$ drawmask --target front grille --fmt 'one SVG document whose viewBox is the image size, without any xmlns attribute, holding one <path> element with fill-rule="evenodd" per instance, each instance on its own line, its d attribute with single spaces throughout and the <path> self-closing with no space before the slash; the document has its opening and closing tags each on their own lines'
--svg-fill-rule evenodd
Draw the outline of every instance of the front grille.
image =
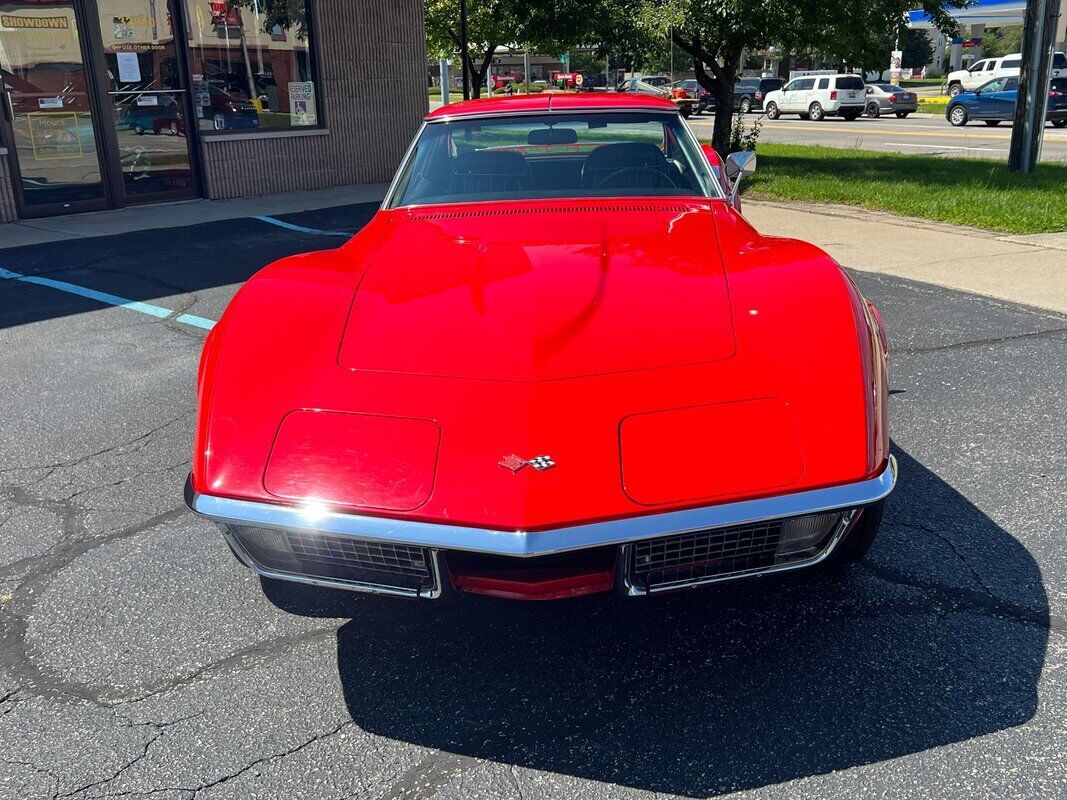
<svg viewBox="0 0 1067 800">
<path fill-rule="evenodd" d="M 418 594 L 435 588 L 436 574 L 431 553 L 428 549 L 409 545 L 364 541 L 330 534 L 304 533 L 232 525 L 230 529 L 251 558 L 262 567 L 276 572 L 353 584 L 365 587 L 381 587 Z"/>
<path fill-rule="evenodd" d="M 657 539 L 638 542 L 633 545 L 629 566 L 630 579 L 634 586 L 647 591 L 696 583 L 707 579 L 771 566 L 775 563 L 782 536 L 782 525 L 780 521 L 701 531 Z"/>
</svg>

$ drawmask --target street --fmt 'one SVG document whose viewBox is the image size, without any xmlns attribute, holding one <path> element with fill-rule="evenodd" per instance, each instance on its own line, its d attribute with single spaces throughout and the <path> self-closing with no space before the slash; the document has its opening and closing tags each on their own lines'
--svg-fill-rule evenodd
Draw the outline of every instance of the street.
<svg viewBox="0 0 1067 800">
<path fill-rule="evenodd" d="M 757 117 L 763 122 L 759 142 L 820 145 L 871 150 L 1007 160 L 1012 125 L 1005 123 L 993 128 L 976 121 L 960 128 L 952 127 L 942 116 L 912 115 L 903 119 L 884 115 L 874 119 L 864 116 L 851 122 L 836 118 L 828 118 L 821 122 L 802 120 L 795 116 L 785 116 L 773 121 L 754 112 L 745 116 L 746 125 L 751 126 Z M 1067 161 L 1067 130 L 1046 125 L 1042 154 L 1043 161 Z M 699 115 L 688 120 L 700 136 L 710 138 L 713 124 L 713 115 Z"/>
<path fill-rule="evenodd" d="M 865 116 L 851 122 L 836 118 L 828 118 L 821 122 L 814 122 L 792 115 L 770 120 L 760 112 L 751 112 L 744 117 L 746 126 L 751 127 L 758 118 L 762 126 L 759 142 L 819 145 L 889 152 L 914 153 L 1007 160 L 1012 126 L 1006 122 L 994 128 L 975 121 L 961 128 L 952 127 L 941 115 L 916 114 L 903 119 L 885 115 L 873 119 Z M 1067 161 L 1067 129 L 1058 129 L 1045 125 L 1042 161 Z M 713 113 L 689 117 L 689 123 L 702 139 L 710 140 L 714 119 Z M 430 110 L 440 107 L 440 100 L 431 99 Z"/>
<path fill-rule="evenodd" d="M 0 379 L 5 405 L 0 435 L 0 798 L 198 798 L 589 798 L 706 797 L 738 792 L 745 798 L 986 798 L 1067 796 L 1067 553 L 1063 546 L 1067 457 L 1063 376 L 1067 318 L 1051 312 L 883 274 L 852 273 L 888 324 L 892 364 L 891 433 L 901 475 L 878 540 L 864 561 L 841 580 L 800 574 L 627 602 L 608 596 L 537 604 L 469 597 L 453 608 L 261 581 L 234 560 L 215 528 L 187 512 L 181 496 L 190 461 L 198 354 L 206 331 L 244 280 L 274 258 L 337 245 L 373 215 L 375 203 L 260 219 L 242 219 L 0 249 Z M 963 146 L 1006 148 L 1009 131 L 976 126 L 960 133 L 938 120 L 911 118 L 812 123 L 786 119 L 766 125 L 763 140 L 902 148 Z M 1067 133 L 1056 132 L 1056 153 L 1067 159 Z M 114 297 L 143 304 L 116 308 Z"/>
</svg>

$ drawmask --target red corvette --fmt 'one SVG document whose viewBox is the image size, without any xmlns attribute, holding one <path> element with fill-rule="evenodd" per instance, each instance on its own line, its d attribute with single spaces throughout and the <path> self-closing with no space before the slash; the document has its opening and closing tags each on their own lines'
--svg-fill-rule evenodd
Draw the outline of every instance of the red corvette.
<svg viewBox="0 0 1067 800">
<path fill-rule="evenodd" d="M 725 166 L 697 141 L 671 102 L 647 96 L 583 94 L 509 98 L 449 105 L 427 116 L 374 219 L 342 247 L 282 259 L 244 284 L 206 341 L 199 370 L 199 415 L 187 501 L 195 512 L 218 523 L 236 557 L 265 577 L 428 599 L 465 592 L 529 599 L 561 598 L 608 590 L 640 595 L 828 563 L 840 567 L 861 558 L 873 540 L 897 473 L 887 433 L 887 345 L 880 317 L 837 263 L 811 244 L 759 235 L 737 212 L 736 184 L 754 165 L 752 154 L 734 154 Z"/>
</svg>

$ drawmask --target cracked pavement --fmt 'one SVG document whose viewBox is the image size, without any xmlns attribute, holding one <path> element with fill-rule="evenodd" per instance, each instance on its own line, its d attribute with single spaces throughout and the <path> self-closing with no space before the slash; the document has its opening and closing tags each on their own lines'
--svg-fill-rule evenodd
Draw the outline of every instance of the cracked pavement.
<svg viewBox="0 0 1067 800">
<path fill-rule="evenodd" d="M 532 605 L 476 598 L 448 608 L 260 581 L 234 561 L 215 530 L 185 511 L 181 492 L 190 457 L 196 365 L 202 332 L 30 284 L 0 281 L 0 737 L 0 799 L 367 798 L 371 800 L 708 797 L 737 793 L 750 798 L 986 798 L 1067 796 L 1067 551 L 1064 547 L 1067 320 L 1054 314 L 878 274 L 855 274 L 888 323 L 892 350 L 891 427 L 901 475 L 878 540 L 866 560 L 843 578 L 792 575 L 627 603 L 604 597 Z M 242 280 L 274 258 L 335 243 L 246 220 L 2 251 L 1 265 L 216 319 Z M 373 210 L 361 205 L 290 216 L 291 221 L 330 230 L 355 229 Z"/>
</svg>

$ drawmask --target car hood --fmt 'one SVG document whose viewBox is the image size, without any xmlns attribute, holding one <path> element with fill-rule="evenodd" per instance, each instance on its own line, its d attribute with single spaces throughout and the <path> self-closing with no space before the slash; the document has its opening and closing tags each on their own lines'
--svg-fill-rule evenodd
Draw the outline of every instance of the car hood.
<svg viewBox="0 0 1067 800">
<path fill-rule="evenodd" d="M 712 215 L 706 204 L 664 200 L 588 203 L 537 203 L 395 211 L 385 228 L 356 292 L 339 351 L 339 365 L 354 370 L 528 382 L 719 361 L 734 354 L 735 344 L 728 290 Z"/>
<path fill-rule="evenodd" d="M 204 344 L 192 486 L 201 493 L 264 502 L 325 504 L 358 512 L 510 530 L 532 530 L 833 485 L 867 478 L 882 466 L 869 437 L 863 347 L 869 333 L 853 286 L 832 259 L 804 242 L 762 237 L 723 201 L 667 198 L 385 210 L 342 248 L 287 257 L 262 270 L 242 287 Z M 513 471 L 509 463 L 548 455 L 556 467 Z"/>
</svg>

